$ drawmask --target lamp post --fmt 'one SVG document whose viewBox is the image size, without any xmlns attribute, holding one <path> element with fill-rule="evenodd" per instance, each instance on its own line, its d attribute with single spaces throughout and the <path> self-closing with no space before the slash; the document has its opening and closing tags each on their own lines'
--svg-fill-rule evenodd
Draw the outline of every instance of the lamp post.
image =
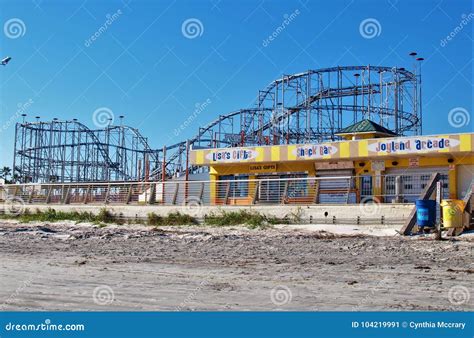
<svg viewBox="0 0 474 338">
<path fill-rule="evenodd" d="M 414 52 L 409 53 L 409 56 L 412 57 L 414 63 L 413 65 L 415 78 L 415 82 L 414 86 L 415 90 L 414 96 L 415 104 L 415 108 L 418 114 L 419 122 L 420 127 L 417 129 L 417 133 L 422 135 L 422 91 L 421 68 L 421 64 L 424 59 L 423 57 L 418 57 L 418 53 L 413 51 Z"/>
<path fill-rule="evenodd" d="M 423 130 L 423 125 L 422 106 L 422 81 L 421 64 L 423 60 L 424 62 L 424 58 L 420 57 L 419 57 L 415 59 L 419 64 L 419 70 L 418 74 L 419 82 L 419 101 L 418 99 L 420 118 L 420 134 L 422 134 Z"/>
</svg>

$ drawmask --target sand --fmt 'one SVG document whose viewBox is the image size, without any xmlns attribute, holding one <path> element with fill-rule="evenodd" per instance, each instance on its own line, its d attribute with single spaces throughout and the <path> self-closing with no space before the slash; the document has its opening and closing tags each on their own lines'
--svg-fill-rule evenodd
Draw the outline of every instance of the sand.
<svg viewBox="0 0 474 338">
<path fill-rule="evenodd" d="M 195 226 L 153 228 L 139 225 L 97 227 L 90 224 L 75 224 L 71 222 L 23 224 L 11 221 L 0 221 L 0 306 L 2 310 L 44 310 L 77 311 L 83 310 L 154 311 L 251 310 L 348 311 L 435 310 L 464 311 L 473 310 L 474 260 L 474 236 L 468 234 L 450 240 L 436 241 L 430 236 L 401 237 L 389 229 L 369 230 L 361 227 L 321 225 L 284 226 L 263 230 L 252 230 L 241 227 L 218 228 Z"/>
</svg>

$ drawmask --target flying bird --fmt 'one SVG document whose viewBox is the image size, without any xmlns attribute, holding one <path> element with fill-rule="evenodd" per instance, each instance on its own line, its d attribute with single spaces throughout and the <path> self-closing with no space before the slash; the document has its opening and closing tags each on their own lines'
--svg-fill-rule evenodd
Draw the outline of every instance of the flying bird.
<svg viewBox="0 0 474 338">
<path fill-rule="evenodd" d="M 1 64 L 2 66 L 6 66 L 9 62 L 11 59 L 11 57 L 5 57 L 5 58 L 1 60 Z"/>
</svg>

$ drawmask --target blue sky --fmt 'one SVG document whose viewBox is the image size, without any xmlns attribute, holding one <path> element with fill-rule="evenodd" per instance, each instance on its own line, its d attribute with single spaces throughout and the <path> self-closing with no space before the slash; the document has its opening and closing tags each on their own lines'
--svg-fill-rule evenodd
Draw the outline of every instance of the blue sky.
<svg viewBox="0 0 474 338">
<path fill-rule="evenodd" d="M 198 1 L 81 1 L 10 1 L 0 0 L 0 57 L 11 56 L 12 61 L 0 71 L 0 165 L 12 165 L 15 114 L 22 105 L 30 118 L 39 115 L 43 120 L 77 118 L 92 127 L 93 112 L 104 106 L 116 116 L 125 115 L 125 124 L 139 128 L 155 148 L 193 136 L 200 125 L 206 124 L 219 115 L 252 105 L 258 91 L 283 74 L 339 65 L 376 65 L 405 67 L 411 69 L 412 63 L 407 54 L 414 50 L 426 59 L 423 64 L 424 134 L 473 131 L 473 120 L 457 129 L 448 123 L 448 111 L 459 107 L 471 114 L 473 110 L 473 35 L 472 2 L 464 0 L 439 1 L 419 0 L 301 1 Z M 359 31 L 360 22 L 372 17 L 380 23 L 379 35 L 370 39 L 364 38 Z M 177 138 L 172 132 L 206 99 L 212 102 Z M 298 16 L 266 47 L 263 41 L 295 10 Z M 190 39 L 182 31 L 183 21 L 196 18 L 201 24 L 197 36 Z M 441 42 L 456 31 L 450 41 Z"/>
</svg>

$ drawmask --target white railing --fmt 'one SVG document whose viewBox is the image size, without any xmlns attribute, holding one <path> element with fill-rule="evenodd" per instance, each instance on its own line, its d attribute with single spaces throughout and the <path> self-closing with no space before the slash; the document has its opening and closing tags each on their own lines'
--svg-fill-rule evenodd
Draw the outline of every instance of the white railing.
<svg viewBox="0 0 474 338">
<path fill-rule="evenodd" d="M 233 180 L 203 181 L 130 182 L 101 182 L 18 184 L 0 185 L 0 201 L 11 199 L 19 199 L 26 204 L 121 204 L 186 205 L 192 204 L 207 205 L 243 205 L 266 204 L 295 204 L 299 205 L 318 204 L 350 204 L 375 200 L 386 203 L 401 202 L 414 202 L 430 179 L 430 175 L 416 174 L 404 174 L 402 175 L 386 175 L 378 177 L 362 176 L 357 177 L 349 176 L 293 178 L 285 178 L 241 179 L 237 177 Z M 449 194 L 447 177 L 442 177 L 444 196 Z M 379 187 L 375 187 L 376 181 Z"/>
</svg>

